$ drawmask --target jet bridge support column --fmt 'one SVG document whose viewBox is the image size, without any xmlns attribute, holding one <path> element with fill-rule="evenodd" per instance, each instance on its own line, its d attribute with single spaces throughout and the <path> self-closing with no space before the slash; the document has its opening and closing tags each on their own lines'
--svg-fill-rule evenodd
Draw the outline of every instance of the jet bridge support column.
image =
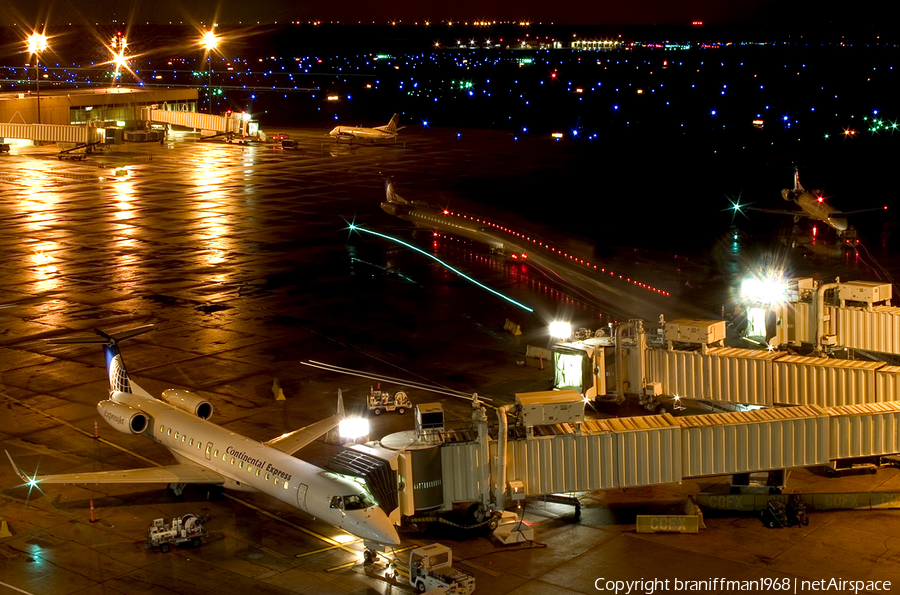
<svg viewBox="0 0 900 595">
<path fill-rule="evenodd" d="M 646 344 L 643 327 L 643 321 L 639 319 L 634 319 L 619 325 L 616 330 L 616 339 L 615 343 L 616 355 L 615 367 L 616 381 L 615 402 L 620 404 L 626 400 L 626 384 L 632 393 L 639 393 L 643 388 L 645 376 L 645 366 Z M 625 346 L 624 336 L 627 329 L 634 329 L 634 340 Z"/>
<path fill-rule="evenodd" d="M 816 353 L 820 355 L 824 352 L 824 323 L 825 311 L 824 296 L 826 291 L 835 288 L 840 287 L 840 278 L 838 277 L 834 283 L 830 283 L 822 284 L 818 287 L 816 295 L 816 309 L 815 313 L 816 319 Z"/>
<path fill-rule="evenodd" d="M 518 406 L 510 404 L 502 406 L 497 409 L 498 423 L 499 421 L 496 470 L 494 477 L 494 495 L 496 503 L 496 509 L 501 511 L 505 509 L 505 499 L 507 487 L 507 458 L 508 432 L 507 413 L 513 408 Z"/>
<path fill-rule="evenodd" d="M 472 403 L 472 420 L 477 429 L 478 461 L 477 465 L 478 481 L 481 491 L 481 508 L 484 513 L 492 508 L 493 496 L 491 488 L 491 474 L 490 439 L 485 408 L 479 401 L 476 393 Z"/>
</svg>

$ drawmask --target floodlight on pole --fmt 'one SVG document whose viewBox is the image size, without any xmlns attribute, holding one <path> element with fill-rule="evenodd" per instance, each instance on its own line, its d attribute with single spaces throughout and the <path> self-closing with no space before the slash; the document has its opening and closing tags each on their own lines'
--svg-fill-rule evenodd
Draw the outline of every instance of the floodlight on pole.
<svg viewBox="0 0 900 595">
<path fill-rule="evenodd" d="M 211 64 L 210 55 L 213 50 L 217 48 L 220 40 L 213 30 L 204 32 L 199 44 L 204 47 L 205 51 L 204 57 L 207 63 L 207 93 L 208 107 L 211 113 L 211 97 L 210 93 L 211 79 Z"/>
<path fill-rule="evenodd" d="M 113 57 L 111 61 L 115 68 L 114 78 L 118 81 L 121 69 L 127 69 L 127 59 L 125 55 L 127 44 L 127 38 L 120 31 L 116 35 L 111 38 L 111 44 L 109 49 L 112 53 Z"/>
<path fill-rule="evenodd" d="M 40 77 L 39 70 L 40 53 L 48 47 L 46 36 L 42 33 L 34 32 L 27 40 L 29 52 L 35 55 L 36 88 L 37 100 L 37 123 L 41 123 L 40 106 L 40 96 L 39 81 Z"/>
</svg>

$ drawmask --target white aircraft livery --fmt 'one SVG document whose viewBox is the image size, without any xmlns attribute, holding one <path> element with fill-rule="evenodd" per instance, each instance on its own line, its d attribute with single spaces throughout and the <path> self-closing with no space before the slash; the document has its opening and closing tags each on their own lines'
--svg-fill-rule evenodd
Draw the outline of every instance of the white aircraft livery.
<svg viewBox="0 0 900 595">
<path fill-rule="evenodd" d="M 343 138 L 369 140 L 373 142 L 379 140 L 396 139 L 398 133 L 403 127 L 398 128 L 399 118 L 399 114 L 395 113 L 387 125 L 372 128 L 343 126 L 337 126 L 329 132 L 329 136 L 335 137 L 339 141 Z"/>
<path fill-rule="evenodd" d="M 233 432 L 207 420 L 213 415 L 213 405 L 199 395 L 187 390 L 169 389 L 162 392 L 162 399 L 155 398 L 135 383 L 129 376 L 118 348 L 118 342 L 153 329 L 151 325 L 112 335 L 97 330 L 98 338 L 58 340 L 54 343 L 101 343 L 106 360 L 109 383 L 109 396 L 96 405 L 100 414 L 112 427 L 125 434 L 141 434 L 167 448 L 179 463 L 161 467 L 29 477 L 19 469 L 7 453 L 17 475 L 30 485 L 49 484 L 93 484 L 106 483 L 139 484 L 165 483 L 178 494 L 186 484 L 211 484 L 234 490 L 263 492 L 363 539 L 368 549 L 399 545 L 400 541 L 395 528 L 362 481 L 322 469 L 291 455 L 338 425 L 343 416 L 343 406 L 339 396 L 337 415 L 261 443 Z"/>
</svg>

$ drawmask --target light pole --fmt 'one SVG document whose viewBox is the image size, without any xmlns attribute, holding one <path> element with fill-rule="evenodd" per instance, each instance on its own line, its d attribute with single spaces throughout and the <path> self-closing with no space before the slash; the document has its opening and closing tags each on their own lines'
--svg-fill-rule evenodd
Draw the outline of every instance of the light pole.
<svg viewBox="0 0 900 595">
<path fill-rule="evenodd" d="M 28 46 L 29 52 L 35 55 L 36 86 L 37 96 L 37 123 L 41 123 L 40 106 L 40 99 L 39 78 L 40 80 L 39 68 L 40 52 L 44 51 L 47 47 L 47 40 L 45 34 L 34 32 L 28 39 Z"/>
<path fill-rule="evenodd" d="M 110 48 L 113 55 L 112 61 L 115 67 L 114 82 L 119 81 L 120 69 L 127 68 L 127 60 L 125 56 L 125 50 L 127 46 L 127 38 L 119 31 L 112 39 Z"/>
<path fill-rule="evenodd" d="M 210 93 L 211 79 L 211 67 L 210 54 L 218 45 L 219 39 L 213 29 L 204 33 L 200 43 L 205 49 L 204 57 L 207 63 L 207 71 L 208 75 L 207 80 L 206 90 L 208 106 L 208 110 L 211 114 L 211 97 Z"/>
</svg>

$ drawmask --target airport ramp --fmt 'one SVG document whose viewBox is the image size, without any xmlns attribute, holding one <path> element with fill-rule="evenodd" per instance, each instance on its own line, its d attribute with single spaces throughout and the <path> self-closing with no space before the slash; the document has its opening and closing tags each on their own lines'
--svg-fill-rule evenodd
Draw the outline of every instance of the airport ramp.
<svg viewBox="0 0 900 595">
<path fill-rule="evenodd" d="M 74 143 L 78 145 L 86 145 L 104 142 L 105 129 L 78 125 L 28 124 L 7 123 L 9 124 L 0 124 L 0 139 L 18 139 L 42 142 L 53 142 Z"/>
</svg>

